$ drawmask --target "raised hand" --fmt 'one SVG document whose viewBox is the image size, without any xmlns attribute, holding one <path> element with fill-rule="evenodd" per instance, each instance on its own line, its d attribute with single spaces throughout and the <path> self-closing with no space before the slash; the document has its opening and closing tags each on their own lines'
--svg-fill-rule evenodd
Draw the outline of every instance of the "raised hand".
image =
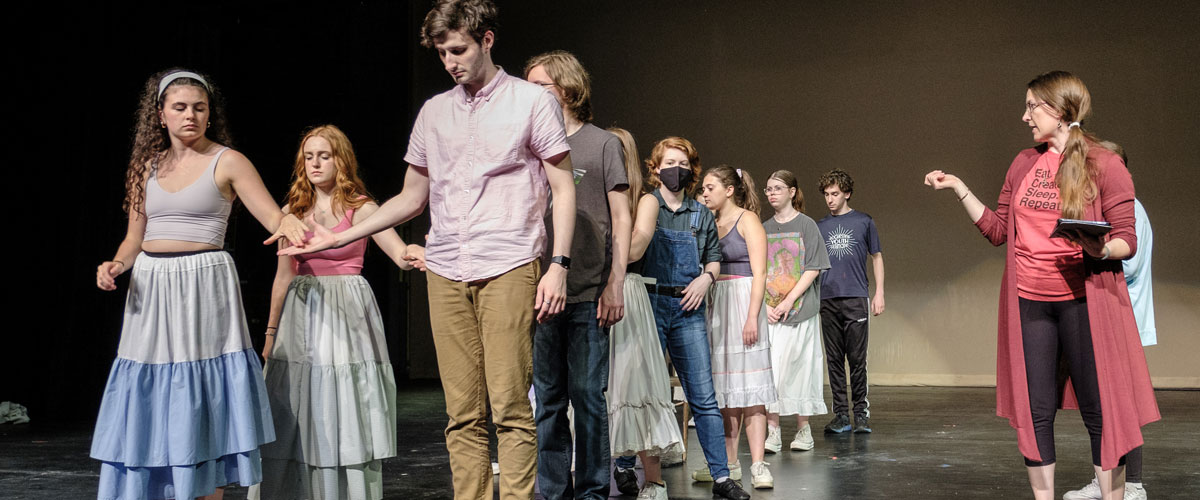
<svg viewBox="0 0 1200 500">
<path fill-rule="evenodd" d="M 951 189 L 958 193 L 960 189 L 965 188 L 964 183 L 956 176 L 952 174 L 948 174 L 940 170 L 935 170 L 928 173 L 924 179 L 924 184 L 932 187 L 936 190 Z"/>
</svg>

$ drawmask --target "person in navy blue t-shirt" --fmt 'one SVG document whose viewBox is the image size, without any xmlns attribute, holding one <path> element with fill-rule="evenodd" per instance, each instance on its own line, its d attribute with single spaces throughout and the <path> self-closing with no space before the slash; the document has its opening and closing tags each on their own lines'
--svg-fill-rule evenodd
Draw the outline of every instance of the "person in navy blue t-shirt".
<svg viewBox="0 0 1200 500">
<path fill-rule="evenodd" d="M 851 209 L 848 202 L 853 192 L 853 179 L 845 172 L 837 168 L 820 177 L 819 186 L 831 214 L 816 222 L 827 247 L 831 268 L 823 273 L 821 280 L 821 323 L 833 403 L 833 419 L 825 428 L 826 433 L 839 433 L 851 430 L 850 407 L 847 400 L 845 362 L 849 362 L 854 433 L 870 433 L 867 374 L 868 310 L 876 317 L 884 311 L 884 265 L 877 231 L 873 220 L 869 215 Z M 876 289 L 874 295 L 869 302 L 866 262 L 868 255 L 872 260 Z"/>
</svg>

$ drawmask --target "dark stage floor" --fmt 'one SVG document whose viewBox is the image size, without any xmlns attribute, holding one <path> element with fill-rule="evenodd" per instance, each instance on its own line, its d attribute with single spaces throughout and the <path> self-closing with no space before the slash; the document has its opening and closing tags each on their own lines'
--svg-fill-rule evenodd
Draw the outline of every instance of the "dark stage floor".
<svg viewBox="0 0 1200 500">
<path fill-rule="evenodd" d="M 871 389 L 873 435 L 815 435 L 816 450 L 768 456 L 776 489 L 751 491 L 754 499 L 855 499 L 1030 498 L 1025 469 L 1016 448 L 1015 435 L 1004 420 L 994 416 L 994 390 L 982 388 L 915 388 L 875 387 Z M 0 425 L 0 499 L 95 499 L 98 464 L 87 457 L 91 435 L 90 426 L 56 427 L 35 424 L 29 426 Z M 385 461 L 386 499 L 451 499 L 451 482 L 442 432 L 445 421 L 442 395 L 438 385 L 423 383 L 401 389 L 399 423 L 400 456 Z M 1151 499 L 1200 499 L 1200 461 L 1195 453 L 1200 441 L 1200 391 L 1158 391 L 1157 396 L 1164 420 L 1145 427 L 1145 485 Z M 1092 477 L 1085 431 L 1077 412 L 1061 412 L 1057 425 L 1058 457 L 1056 495 L 1086 484 Z M 711 499 L 709 485 L 693 484 L 688 471 L 704 462 L 692 433 L 687 465 L 664 470 L 671 499 Z M 795 421 L 784 419 L 784 447 L 795 432 Z M 245 499 L 245 488 L 229 488 L 225 499 Z M 747 471 L 751 460 L 743 441 L 740 460 Z M 814 428 L 825 425 L 828 416 L 814 417 Z"/>
</svg>

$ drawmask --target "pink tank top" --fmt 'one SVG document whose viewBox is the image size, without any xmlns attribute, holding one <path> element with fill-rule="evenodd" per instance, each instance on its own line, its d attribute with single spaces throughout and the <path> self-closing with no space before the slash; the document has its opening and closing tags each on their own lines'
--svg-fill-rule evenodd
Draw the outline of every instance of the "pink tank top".
<svg viewBox="0 0 1200 500">
<path fill-rule="evenodd" d="M 220 247 L 224 246 L 224 239 L 232 203 L 220 192 L 214 180 L 215 168 L 221 156 L 228 148 L 223 148 L 215 156 L 204 172 L 194 182 L 174 193 L 165 191 L 157 182 L 156 168 L 153 168 L 145 189 L 145 210 L 147 217 L 144 241 L 173 240 L 205 243 Z"/>
<path fill-rule="evenodd" d="M 309 254 L 302 254 L 293 256 L 293 270 L 299 275 L 329 276 L 334 275 L 350 275 L 361 274 L 363 259 L 367 243 L 367 238 L 363 238 L 339 248 L 332 248 Z M 335 233 L 343 231 L 351 227 L 354 209 L 346 210 L 344 219 L 330 230 Z M 305 237 L 311 237 L 314 233 L 308 232 Z"/>
</svg>

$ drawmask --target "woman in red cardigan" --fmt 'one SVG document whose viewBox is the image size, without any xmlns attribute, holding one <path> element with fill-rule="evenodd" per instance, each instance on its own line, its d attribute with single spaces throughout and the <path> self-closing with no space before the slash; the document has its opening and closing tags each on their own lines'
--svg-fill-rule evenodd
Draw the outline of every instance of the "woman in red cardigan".
<svg viewBox="0 0 1200 500">
<path fill-rule="evenodd" d="M 1104 499 L 1122 499 L 1124 487 L 1123 455 L 1143 443 L 1140 428 L 1159 417 L 1120 262 L 1136 253 L 1137 243 L 1134 228 L 1134 185 L 1120 157 L 1080 125 L 1090 112 L 1090 96 L 1082 81 L 1070 73 L 1055 71 L 1038 76 L 1028 84 L 1023 118 L 1039 146 L 1020 152 L 1009 167 L 995 211 L 987 208 L 958 177 L 936 170 L 926 175 L 925 183 L 937 190 L 952 189 L 982 234 L 994 245 L 1008 244 L 1001 290 L 997 363 L 997 415 L 1008 418 L 1018 435 L 1018 445 L 1027 467 L 1035 499 L 1053 499 L 1054 453 L 1053 424 L 1057 407 L 1078 407 L 1091 439 L 1092 459 Z M 1109 221 L 1113 230 L 1102 238 L 1073 233 L 1066 239 L 1049 237 L 1059 218 Z M 1070 379 L 1059 381 L 1060 358 Z"/>
</svg>

